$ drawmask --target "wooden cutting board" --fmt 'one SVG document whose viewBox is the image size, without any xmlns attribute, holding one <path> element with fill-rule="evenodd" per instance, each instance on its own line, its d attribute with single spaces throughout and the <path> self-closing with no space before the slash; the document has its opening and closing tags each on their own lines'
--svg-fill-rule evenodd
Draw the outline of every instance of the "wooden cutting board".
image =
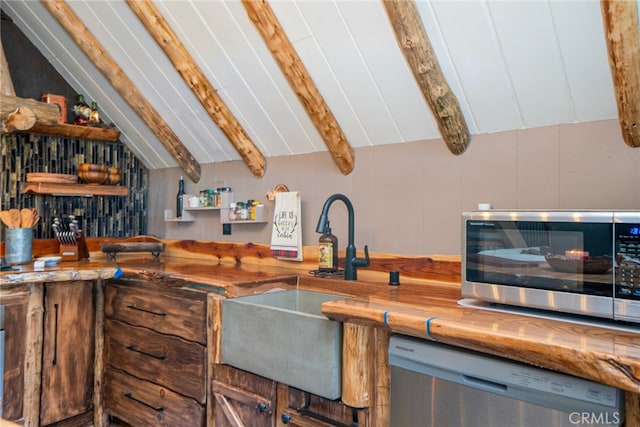
<svg viewBox="0 0 640 427">
<path fill-rule="evenodd" d="M 42 183 L 67 183 L 74 184 L 78 182 L 78 175 L 65 174 L 45 173 L 27 173 L 26 178 L 27 182 Z"/>
</svg>

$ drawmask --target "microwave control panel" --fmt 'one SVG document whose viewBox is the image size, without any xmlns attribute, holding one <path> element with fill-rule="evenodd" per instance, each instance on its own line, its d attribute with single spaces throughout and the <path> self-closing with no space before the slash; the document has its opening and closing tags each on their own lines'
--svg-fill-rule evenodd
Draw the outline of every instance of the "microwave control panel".
<svg viewBox="0 0 640 427">
<path fill-rule="evenodd" d="M 640 222 L 636 223 L 617 223 L 615 227 L 616 257 L 617 264 L 615 273 L 616 287 L 616 296 L 625 298 L 640 299 Z"/>
</svg>

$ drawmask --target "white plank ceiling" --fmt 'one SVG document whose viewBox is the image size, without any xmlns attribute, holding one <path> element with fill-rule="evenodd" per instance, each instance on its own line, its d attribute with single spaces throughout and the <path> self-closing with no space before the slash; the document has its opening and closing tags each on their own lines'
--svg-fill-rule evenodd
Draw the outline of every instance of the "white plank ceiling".
<svg viewBox="0 0 640 427">
<path fill-rule="evenodd" d="M 417 1 L 424 24 L 449 84 L 458 99 L 472 135 L 515 129 L 616 118 L 617 112 L 607 55 L 599 1 L 592 0 L 578 1 L 488 1 L 442 1 Z M 353 148 L 440 138 L 436 124 L 396 43 L 395 38 L 383 6 L 380 0 L 277 0 L 269 3 Z M 265 157 L 325 151 L 326 147 L 239 1 L 191 0 L 159 0 L 154 3 Z M 67 3 L 152 104 L 200 164 L 240 159 L 232 145 L 209 117 L 179 74 L 124 1 L 74 0 Z M 150 169 L 176 166 L 174 159 L 38 1 L 2 0 L 1 7 L 76 91 L 97 102 L 106 121 L 113 122 L 122 133 L 121 138 Z"/>
</svg>

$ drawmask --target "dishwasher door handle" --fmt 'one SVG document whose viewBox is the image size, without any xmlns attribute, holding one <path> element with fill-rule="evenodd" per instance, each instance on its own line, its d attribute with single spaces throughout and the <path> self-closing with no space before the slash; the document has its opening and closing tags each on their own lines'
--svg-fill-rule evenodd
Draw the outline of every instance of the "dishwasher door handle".
<svg viewBox="0 0 640 427">
<path fill-rule="evenodd" d="M 508 386 L 504 384 L 475 377 L 470 375 L 462 374 L 462 384 L 468 385 L 468 386 L 499 394 L 503 394 L 507 392 Z"/>
</svg>

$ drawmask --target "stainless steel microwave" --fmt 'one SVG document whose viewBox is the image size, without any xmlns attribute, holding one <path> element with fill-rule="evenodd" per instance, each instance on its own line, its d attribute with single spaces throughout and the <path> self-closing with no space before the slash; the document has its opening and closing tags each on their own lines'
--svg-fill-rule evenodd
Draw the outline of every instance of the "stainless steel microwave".
<svg viewBox="0 0 640 427">
<path fill-rule="evenodd" d="M 462 230 L 462 297 L 496 303 L 606 318 L 640 324 L 640 211 L 513 211 L 492 210 L 463 213 Z"/>
</svg>

